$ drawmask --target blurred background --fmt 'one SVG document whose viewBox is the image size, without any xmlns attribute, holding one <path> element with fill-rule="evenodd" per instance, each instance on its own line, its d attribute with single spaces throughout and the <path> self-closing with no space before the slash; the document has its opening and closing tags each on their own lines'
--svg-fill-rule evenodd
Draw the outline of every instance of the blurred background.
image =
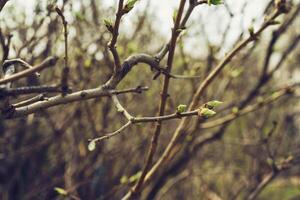
<svg viewBox="0 0 300 200">
<path fill-rule="evenodd" d="M 155 124 L 149 123 L 132 126 L 116 137 L 101 142 L 93 153 L 87 150 L 88 140 L 116 130 L 126 123 L 126 119 L 116 112 L 110 98 L 97 98 L 91 100 L 62 105 L 17 119 L 0 121 L 0 200 L 35 199 L 120 199 L 135 183 L 143 167 Z M 300 156 L 300 139 L 299 135 L 300 119 L 299 89 L 297 87 L 294 94 L 286 96 L 277 101 L 227 124 L 212 128 L 191 127 L 192 137 L 184 141 L 184 148 L 166 168 L 161 170 L 151 183 L 144 188 L 141 199 L 226 199 L 245 199 L 272 172 L 272 162 L 280 162 L 290 157 Z M 53 10 L 55 5 L 62 9 L 68 23 L 69 41 L 70 85 L 74 91 L 97 87 L 107 81 L 111 75 L 114 64 L 107 45 L 111 37 L 103 22 L 104 19 L 114 19 L 118 2 L 110 0 L 39 0 L 33 1 L 9 0 L 0 14 L 0 54 L 2 62 L 7 59 L 20 58 L 33 65 L 37 64 L 49 56 L 56 55 L 61 58 L 55 68 L 44 70 L 38 80 L 31 78 L 13 83 L 14 87 L 30 85 L 44 84 L 51 85 L 59 82 L 63 65 L 64 47 L 63 26 L 60 18 Z M 219 117 L 225 116 L 237 107 L 241 108 L 259 101 L 277 89 L 300 81 L 300 49 L 298 44 L 300 32 L 300 1 L 292 1 L 291 12 L 278 18 L 280 24 L 269 28 L 254 42 L 241 51 L 226 67 L 217 80 L 210 85 L 202 99 L 202 103 L 215 99 L 225 102 L 220 108 Z M 179 104 L 189 104 L 193 95 L 201 82 L 237 42 L 249 35 L 248 28 L 253 27 L 256 31 L 274 9 L 273 1 L 265 0 L 241 1 L 227 0 L 221 6 L 202 5 L 196 8 L 187 24 L 185 32 L 179 37 L 172 73 L 191 76 L 200 76 L 200 79 L 171 80 L 166 112 L 173 113 Z M 156 54 L 169 40 L 173 23 L 172 17 L 174 10 L 178 7 L 179 1 L 140 0 L 132 11 L 123 17 L 120 27 L 120 34 L 117 45 L 122 62 L 130 55 L 140 53 Z M 135 67 L 121 83 L 117 89 L 131 88 L 140 85 L 150 87 L 148 91 L 141 94 L 125 94 L 120 96 L 120 100 L 127 110 L 135 116 L 155 116 L 158 110 L 162 80 L 162 75 L 153 81 L 153 73 L 146 65 L 139 67 Z M 293 164 L 275 176 L 256 198 L 263 200 L 285 200 L 300 199 L 300 170 L 297 164 Z M 180 120 L 172 120 L 164 123 L 155 160 L 161 155 Z M 53 189 L 57 187 L 62 188 L 73 196 L 64 197 Z M 264 67 L 274 72 L 266 81 L 262 71 Z M 12 98 L 12 102 L 19 102 L 32 97 L 27 95 Z M 211 135 L 217 136 L 202 146 L 202 141 Z M 274 40 L 276 31 L 280 33 Z M 161 64 L 167 64 L 165 58 Z M 271 47 L 272 53 L 268 56 Z"/>
</svg>

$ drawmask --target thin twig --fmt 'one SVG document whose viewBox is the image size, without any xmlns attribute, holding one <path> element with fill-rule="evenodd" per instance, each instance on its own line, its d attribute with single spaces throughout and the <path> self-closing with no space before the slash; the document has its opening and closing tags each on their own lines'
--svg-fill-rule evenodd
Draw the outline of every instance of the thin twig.
<svg viewBox="0 0 300 200">
<path fill-rule="evenodd" d="M 119 28 L 122 16 L 125 14 L 123 8 L 123 6 L 124 0 L 119 0 L 118 9 L 117 8 L 116 19 L 113 27 L 112 34 L 112 38 L 108 46 L 113 56 L 115 65 L 114 71 L 115 73 L 121 69 L 121 64 L 119 55 L 116 48 L 116 45 L 119 34 Z"/>
<path fill-rule="evenodd" d="M 271 172 L 266 175 L 263 179 L 253 190 L 245 199 L 248 200 L 253 200 L 262 192 L 264 188 L 272 182 L 281 172 L 286 170 L 290 168 L 293 161 L 294 160 L 293 157 L 289 157 L 287 158 L 278 164 L 277 163 L 276 168 L 273 168 Z"/>
<path fill-rule="evenodd" d="M 97 138 L 91 139 L 89 139 L 90 143 L 91 141 L 94 142 L 99 142 L 106 139 L 110 139 L 110 138 L 119 134 L 122 133 L 123 129 L 124 130 L 132 124 L 131 120 L 130 122 L 129 120 L 127 123 L 117 130 L 113 132 Z"/>
<path fill-rule="evenodd" d="M 41 64 L 38 65 L 33 67 L 34 68 L 27 69 L 25 70 L 10 76 L 6 78 L 4 78 L 0 80 L 0 84 L 3 84 L 14 81 L 19 79 L 30 75 L 34 73 L 42 70 L 48 67 L 55 65 L 58 59 L 58 57 L 48 57 L 48 58 L 44 60 Z"/>
<path fill-rule="evenodd" d="M 16 103 L 12 105 L 15 109 L 16 108 L 28 105 L 34 103 L 38 101 L 43 101 L 47 99 L 45 96 L 45 94 L 42 94 L 38 95 L 29 99 L 25 100 L 21 102 Z"/>
<path fill-rule="evenodd" d="M 116 107 L 118 112 L 123 114 L 128 120 L 129 121 L 131 121 L 133 118 L 134 117 L 130 114 L 129 113 L 121 104 L 118 99 L 116 95 L 112 95 L 112 99 Z"/>
<path fill-rule="evenodd" d="M 28 69 L 30 69 L 34 67 L 32 66 L 23 60 L 19 58 L 15 59 L 13 59 L 5 60 L 3 63 L 2 67 L 5 72 L 6 68 L 10 66 L 10 65 L 14 65 L 19 64 L 24 67 Z M 35 74 L 37 77 L 41 75 L 38 72 L 37 71 Z"/>
<path fill-rule="evenodd" d="M 63 23 L 64 31 L 64 48 L 65 50 L 64 67 L 62 71 L 61 83 L 62 95 L 65 96 L 68 92 L 68 79 L 69 71 L 68 56 L 68 24 L 62 11 L 57 7 L 55 9 L 58 14 L 61 18 Z"/>
</svg>

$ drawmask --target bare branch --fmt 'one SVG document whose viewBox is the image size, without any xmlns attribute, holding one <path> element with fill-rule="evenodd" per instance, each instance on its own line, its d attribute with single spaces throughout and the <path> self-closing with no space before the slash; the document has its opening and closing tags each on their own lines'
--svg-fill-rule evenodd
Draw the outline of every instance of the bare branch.
<svg viewBox="0 0 300 200">
<path fill-rule="evenodd" d="M 124 130 L 132 124 L 131 120 L 130 122 L 129 120 L 127 123 L 117 130 L 111 133 L 105 135 L 98 138 L 88 140 L 91 142 L 93 142 L 97 143 L 103 141 L 101 140 L 109 139 L 114 136 L 118 135 L 118 134 L 122 133 L 123 129 Z"/>
<path fill-rule="evenodd" d="M 48 67 L 55 65 L 58 59 L 58 57 L 49 57 L 40 64 L 36 66 L 26 70 L 20 72 L 6 78 L 0 80 L 0 84 L 3 84 L 17 80 L 21 78 L 26 77 L 34 73 L 42 70 Z"/>
<path fill-rule="evenodd" d="M 28 86 L 28 87 L 10 88 L 6 89 L 6 88 L 1 89 L 0 87 L 0 97 L 7 96 L 14 96 L 30 94 L 39 93 L 57 93 L 61 92 L 61 88 L 57 86 Z"/>
<path fill-rule="evenodd" d="M 62 11 L 57 7 L 55 9 L 58 14 L 61 18 L 63 23 L 64 31 L 64 41 L 65 47 L 64 45 L 65 50 L 64 67 L 62 71 L 61 84 L 62 95 L 65 96 L 68 92 L 68 76 L 70 69 L 69 70 L 68 57 L 68 24 Z"/>
</svg>

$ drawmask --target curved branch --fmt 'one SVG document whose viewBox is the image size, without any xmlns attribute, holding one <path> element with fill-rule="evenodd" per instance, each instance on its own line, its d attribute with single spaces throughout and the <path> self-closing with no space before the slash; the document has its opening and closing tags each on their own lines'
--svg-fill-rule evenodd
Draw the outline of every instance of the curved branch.
<svg viewBox="0 0 300 200">
<path fill-rule="evenodd" d="M 49 57 L 40 64 L 39 65 L 25 70 L 10 76 L 6 78 L 4 78 L 0 80 L 0 84 L 3 84 L 14 81 L 19 79 L 30 75 L 34 73 L 42 70 L 48 67 L 55 65 L 58 59 L 58 57 Z"/>
</svg>

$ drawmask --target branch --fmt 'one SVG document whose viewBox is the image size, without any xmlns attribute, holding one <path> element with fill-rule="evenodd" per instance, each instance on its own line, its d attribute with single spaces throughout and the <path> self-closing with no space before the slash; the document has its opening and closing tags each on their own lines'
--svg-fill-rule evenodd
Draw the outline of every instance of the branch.
<svg viewBox="0 0 300 200">
<path fill-rule="evenodd" d="M 45 94 L 41 94 L 39 95 L 38 95 L 29 99 L 25 100 L 21 102 L 15 103 L 17 104 L 12 104 L 12 107 L 15 108 L 29 105 L 30 104 L 34 103 L 38 101 L 48 100 L 47 99 L 49 98 L 45 97 Z"/>
<path fill-rule="evenodd" d="M 206 119 L 198 115 L 199 111 L 203 106 L 198 109 L 181 113 L 176 112 L 172 114 L 162 116 L 146 117 L 135 117 L 128 113 L 128 111 L 121 105 L 119 101 L 114 94 L 112 97 L 118 112 L 123 114 L 127 118 L 128 122 L 118 130 L 114 132 L 92 140 L 97 140 L 97 142 L 102 141 L 100 140 L 108 139 L 112 137 L 121 133 L 121 131 L 125 130 L 128 126 L 140 123 L 149 123 L 167 121 L 175 119 L 179 119 L 187 117 L 196 116 L 202 119 Z M 204 129 L 213 128 L 234 120 L 245 115 L 256 111 L 263 107 L 272 103 L 287 94 L 290 94 L 293 89 L 292 88 L 297 85 L 292 85 L 292 86 L 281 88 L 277 90 L 270 96 L 266 98 L 262 101 L 258 103 L 249 106 L 237 112 L 231 113 L 225 116 L 215 120 L 208 122 L 204 122 L 200 124 L 199 128 Z"/>
<path fill-rule="evenodd" d="M 126 117 L 128 121 L 131 121 L 133 118 L 134 117 L 130 114 L 129 113 L 121 104 L 118 99 L 116 95 L 112 95 L 112 99 L 117 109 L 117 113 L 118 112 L 122 114 Z"/>
<path fill-rule="evenodd" d="M 121 69 L 121 64 L 120 60 L 116 47 L 117 40 L 119 35 L 119 28 L 122 16 L 125 14 L 123 8 L 123 6 L 124 0 L 119 0 L 118 9 L 116 15 L 116 19 L 114 24 L 113 29 L 111 33 L 112 33 L 112 38 L 108 46 L 113 56 L 115 64 L 114 72 L 116 73 L 117 71 Z"/>
<path fill-rule="evenodd" d="M 14 81 L 19 79 L 30 75 L 34 73 L 42 70 L 48 67 L 55 65 L 58 59 L 58 57 L 49 57 L 46 59 L 40 64 L 34 67 L 25 70 L 10 76 L 6 78 L 4 78 L 0 80 L 0 84 L 3 84 Z"/>
<path fill-rule="evenodd" d="M 269 43 L 264 61 L 263 71 L 262 72 L 261 79 L 268 75 L 267 74 L 270 62 L 270 59 L 272 55 L 274 52 L 274 47 L 275 45 L 278 41 L 281 36 L 286 32 L 298 15 L 300 11 L 300 5 L 299 3 L 296 9 L 287 20 L 284 21 L 284 22 L 277 30 L 273 31 L 272 36 L 272 37 Z"/>
<path fill-rule="evenodd" d="M 158 140 L 161 130 L 161 125 L 162 127 L 161 121 L 159 121 L 155 128 L 151 141 L 151 143 L 148 152 L 145 164 L 140 177 L 135 185 L 132 189 L 132 192 L 130 192 L 122 198 L 123 200 L 130 199 L 132 195 L 138 195 L 138 194 L 141 190 L 144 180 L 152 163 L 153 158 L 156 151 Z M 175 51 L 177 39 L 180 33 L 179 28 L 180 28 L 180 24 L 184 10 L 186 0 L 181 0 L 179 6 L 178 12 L 174 23 L 174 27 L 172 31 L 171 39 L 168 46 L 169 46 L 169 52 L 167 62 L 166 72 L 169 74 L 172 70 Z M 170 77 L 169 76 L 165 76 L 162 88 L 161 97 L 159 107 L 158 116 L 160 116 L 164 115 L 165 111 L 166 104 L 168 96 L 168 93 Z"/>
<path fill-rule="evenodd" d="M 265 21 L 260 29 L 252 34 L 246 39 L 241 42 L 230 52 L 229 52 L 221 62 L 206 78 L 201 84 L 193 98 L 188 110 L 192 110 L 197 107 L 200 98 L 207 87 L 219 74 L 222 70 L 240 50 L 247 46 L 247 44 L 251 42 L 262 32 L 269 26 L 273 24 L 272 22 L 282 13 L 283 13 L 282 9 L 277 8 L 271 16 Z M 164 152 L 157 162 L 148 173 L 145 179 L 145 182 L 147 182 L 152 178 L 154 174 L 165 162 L 171 154 L 173 148 L 176 143 L 178 138 L 182 135 L 182 131 L 187 125 L 189 120 L 183 119 L 180 123 L 175 132 L 172 138 Z"/>
<path fill-rule="evenodd" d="M 273 25 L 273 21 L 281 14 L 280 10 L 276 9 L 273 13 L 268 19 L 269 20 L 265 21 L 261 28 L 255 32 L 249 35 L 249 37 L 242 41 L 232 50 L 228 53 L 225 57 L 213 70 L 210 74 L 206 77 L 198 88 L 196 94 L 195 94 L 191 103 L 188 109 L 192 109 L 196 107 L 199 101 L 205 90 L 209 85 L 220 73 L 224 68 L 232 59 L 234 57 L 240 52 L 240 50 L 247 46 L 250 42 L 254 41 L 265 29 L 271 25 Z"/>
<path fill-rule="evenodd" d="M 127 123 L 117 130 L 113 132 L 97 138 L 93 139 L 90 139 L 87 141 L 97 143 L 101 141 L 106 139 L 110 139 L 110 138 L 119 134 L 122 133 L 123 129 L 124 130 L 132 124 L 131 120 L 130 122 L 129 120 Z"/>
<path fill-rule="evenodd" d="M 136 88 L 132 88 L 123 90 L 112 90 L 112 93 L 117 95 L 127 93 L 143 93 L 141 92 L 146 91 L 150 88 L 146 87 L 138 86 Z"/>
<path fill-rule="evenodd" d="M 13 96 L 30 94 L 39 93 L 56 93 L 61 92 L 61 88 L 57 86 L 28 86 L 28 87 L 10 88 L 0 88 L 0 98 L 6 96 Z"/>
<path fill-rule="evenodd" d="M 252 200 L 256 199 L 257 196 L 262 192 L 264 188 L 274 180 L 281 172 L 286 170 L 290 168 L 291 166 L 292 160 L 293 162 L 293 157 L 289 157 L 287 158 L 278 164 L 277 164 L 275 169 L 271 170 L 273 171 L 271 172 L 265 176 L 265 177 L 254 189 L 248 196 L 246 199 L 247 200 Z"/>
<path fill-rule="evenodd" d="M 97 88 L 78 91 L 65 96 L 58 95 L 41 101 L 39 101 L 29 105 L 13 109 L 6 113 L 2 113 L 1 119 L 7 119 L 25 116 L 38 111 L 55 106 L 83 100 L 85 100 L 98 97 L 110 97 L 113 95 L 128 93 L 135 92 L 135 93 L 139 93 L 148 89 L 147 87 L 138 87 L 133 89 L 121 90 L 109 90 L 104 86 L 100 86 L 102 87 Z"/>
<path fill-rule="evenodd" d="M 6 36 L 3 34 L 1 28 L 0 29 L 0 42 L 2 47 L 3 53 L 2 57 L 2 61 L 6 60 L 8 58 L 10 47 L 11 39 L 13 35 L 11 34 L 10 34 Z M 1 13 L 1 9 L 0 11 Z"/>
<path fill-rule="evenodd" d="M 15 72 L 16 71 L 15 69 L 15 65 L 10 65 L 5 68 L 3 68 L 4 78 L 5 80 L 8 77 L 12 76 Z M 0 104 L 0 109 L 1 111 L 6 110 L 8 110 L 10 108 L 9 99 L 7 96 L 3 96 L 5 97 L 1 99 Z M 11 87 L 12 83 L 10 82 L 4 84 L 0 84 L 0 88 L 4 90 L 12 88 Z"/>
<path fill-rule="evenodd" d="M 30 69 L 34 67 L 32 66 L 23 60 L 19 58 L 16 59 L 12 59 L 6 60 L 4 61 L 2 66 L 3 70 L 3 71 L 7 71 L 6 70 L 10 65 L 14 65 L 19 64 L 25 68 Z M 36 72 L 35 74 L 36 76 L 40 76 L 40 74 Z"/>
<path fill-rule="evenodd" d="M 273 95 L 272 95 L 268 97 L 264 100 L 262 101 L 246 107 L 245 108 L 229 114 L 225 116 L 215 120 L 208 122 L 204 122 L 199 125 L 199 128 L 203 129 L 207 129 L 212 128 L 225 124 L 238 118 L 242 116 L 260 109 L 262 107 L 271 103 L 275 101 L 281 97 L 287 94 L 290 94 L 292 90 L 293 87 L 297 85 L 293 85 L 291 86 L 285 87 L 274 92 Z"/>
<path fill-rule="evenodd" d="M 282 65 L 286 59 L 291 53 L 298 45 L 300 41 L 300 35 L 299 35 L 295 37 L 291 43 L 291 44 L 283 53 L 279 61 L 275 67 L 269 72 L 269 76 L 272 76 Z"/>
<path fill-rule="evenodd" d="M 68 31 L 67 26 L 68 24 L 62 11 L 57 7 L 55 9 L 58 14 L 61 18 L 63 23 L 64 31 L 64 41 L 65 47 L 64 45 L 65 50 L 64 67 L 62 71 L 61 84 L 62 95 L 65 96 L 68 92 L 68 79 L 69 71 L 68 56 Z"/>
</svg>

